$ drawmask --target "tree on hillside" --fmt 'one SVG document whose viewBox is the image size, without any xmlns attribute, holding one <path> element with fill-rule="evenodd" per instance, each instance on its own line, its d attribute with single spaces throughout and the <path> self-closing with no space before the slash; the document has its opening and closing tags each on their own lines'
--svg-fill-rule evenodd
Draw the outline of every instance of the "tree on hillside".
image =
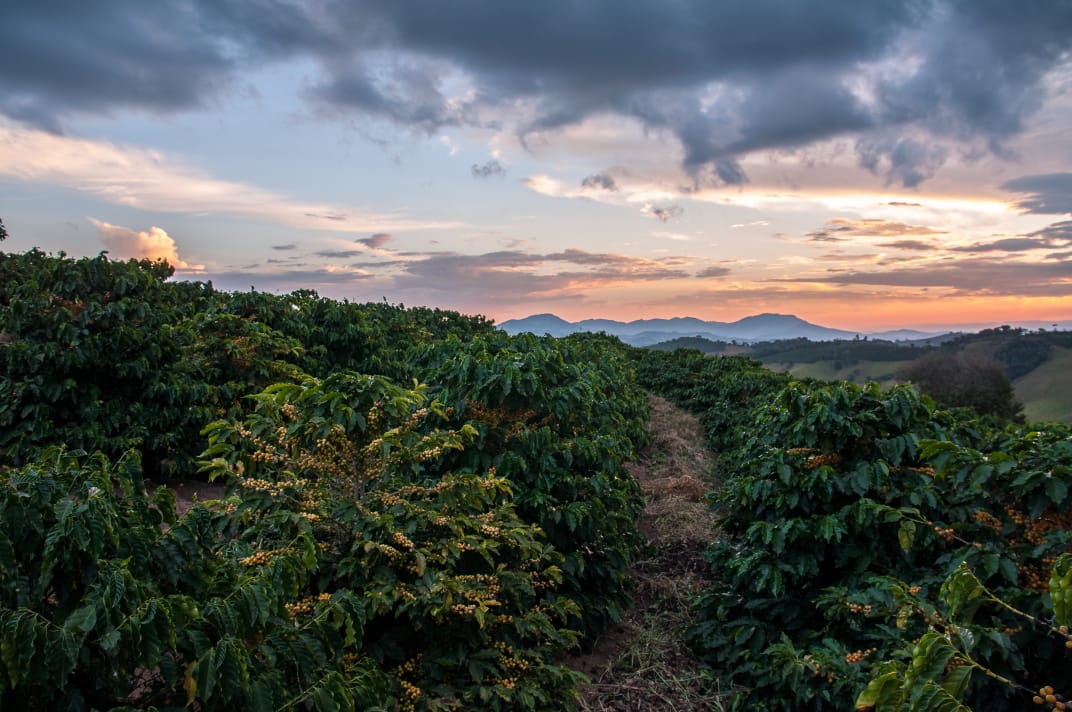
<svg viewBox="0 0 1072 712">
<path fill-rule="evenodd" d="M 1023 422 L 1023 404 L 1015 400 L 1012 384 L 1003 365 L 988 357 L 962 352 L 934 352 L 922 356 L 904 368 L 897 376 L 901 379 L 909 381 L 943 407 L 972 407 L 981 415 L 991 415 Z"/>
<path fill-rule="evenodd" d="M 4 241 L 7 237 L 7 233 L 2 221 L 0 218 L 0 241 Z"/>
</svg>

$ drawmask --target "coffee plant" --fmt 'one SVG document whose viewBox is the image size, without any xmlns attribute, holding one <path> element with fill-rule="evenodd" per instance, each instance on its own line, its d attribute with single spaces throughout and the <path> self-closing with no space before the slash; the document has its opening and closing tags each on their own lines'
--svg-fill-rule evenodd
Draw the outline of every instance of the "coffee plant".
<svg viewBox="0 0 1072 712">
<path fill-rule="evenodd" d="M 476 429 L 476 447 L 450 457 L 451 467 L 479 470 L 493 468 L 514 485 L 519 516 L 539 526 L 555 549 L 564 555 L 562 592 L 580 605 L 579 616 L 570 622 L 587 636 L 595 636 L 617 618 L 629 601 L 628 567 L 641 544 L 634 524 L 642 506 L 639 485 L 622 467 L 644 441 L 642 394 L 629 377 L 629 369 L 620 342 L 592 335 L 563 340 L 498 334 L 465 342 L 452 337 L 442 344 L 419 352 L 417 358 L 437 385 L 438 398 L 451 405 L 454 420 Z"/>
<path fill-rule="evenodd" d="M 1053 424 L 1026 426 L 976 416 L 971 411 L 939 411 L 907 386 L 884 391 L 875 386 L 781 381 L 744 359 L 702 358 L 689 351 L 659 355 L 639 354 L 641 380 L 704 414 L 725 484 L 711 499 L 724 518 L 709 554 L 718 581 L 698 600 L 691 642 L 733 690 L 728 704 L 733 708 L 782 707 L 790 709 L 846 708 L 856 700 L 861 709 L 1008 709 L 1018 697 L 1030 703 L 1044 688 L 1065 689 L 1069 678 L 1065 635 L 1048 610 L 1048 577 L 1072 544 L 1072 520 L 1067 516 L 1072 450 L 1068 427 Z M 734 398 L 747 413 L 723 413 Z"/>
<path fill-rule="evenodd" d="M 349 590 L 362 597 L 361 622 L 350 654 L 369 654 L 390 681 L 403 709 L 553 709 L 570 706 L 577 677 L 553 661 L 578 639 L 563 623 L 577 614 L 577 604 L 560 593 L 563 557 L 549 545 L 540 530 L 517 516 L 509 482 L 492 471 L 477 475 L 443 469 L 444 452 L 464 450 L 477 434 L 474 428 L 446 429 L 447 409 L 420 390 L 399 387 L 383 377 L 338 373 L 321 381 L 307 376 L 300 384 L 277 384 L 256 397 L 257 409 L 242 421 L 221 421 L 210 425 L 207 470 L 232 482 L 230 551 L 245 566 L 262 567 L 311 540 L 314 578 L 289 609 L 298 620 L 319 615 L 320 603 Z"/>
<path fill-rule="evenodd" d="M 301 540 L 262 567 L 250 567 L 227 552 L 219 533 L 229 527 L 229 517 L 198 507 L 176 520 L 173 493 L 161 489 L 151 498 L 141 484 L 136 458 L 127 457 L 111 465 L 105 458 L 52 449 L 24 468 L 4 471 L 0 488 L 0 581 L 0 706 L 19 710 L 176 709 L 192 706 L 205 710 L 301 708 L 386 708 L 392 699 L 387 678 L 367 655 L 340 656 L 362 621 L 361 598 L 343 591 L 321 603 L 325 615 L 296 626 L 287 608 L 310 584 L 315 546 Z"/>
<path fill-rule="evenodd" d="M 619 341 L 592 337 L 563 341 L 505 336 L 485 320 L 437 310 L 333 302 L 306 290 L 287 295 L 218 292 L 208 283 L 172 283 L 166 263 L 70 258 L 36 252 L 0 256 L 0 467 L 4 484 L 0 547 L 3 599 L 0 609 L 0 706 L 16 709 L 570 709 L 581 677 L 558 664 L 563 653 L 613 620 L 628 600 L 627 568 L 638 547 L 639 488 L 621 466 L 643 441 L 643 403 Z M 228 496 L 176 515 L 170 490 L 149 483 L 190 475 L 226 481 Z"/>
</svg>

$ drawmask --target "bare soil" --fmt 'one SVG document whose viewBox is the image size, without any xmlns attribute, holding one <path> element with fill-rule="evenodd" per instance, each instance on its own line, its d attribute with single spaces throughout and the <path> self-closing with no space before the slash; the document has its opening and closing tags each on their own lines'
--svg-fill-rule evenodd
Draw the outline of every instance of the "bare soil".
<svg viewBox="0 0 1072 712">
<path fill-rule="evenodd" d="M 712 537 L 716 521 L 706 502 L 706 493 L 715 488 L 712 454 L 706 449 L 704 434 L 696 418 L 655 396 L 648 398 L 651 417 L 647 425 L 651 441 L 635 462 L 626 466 L 645 492 L 646 505 L 637 527 L 649 542 L 645 553 L 630 570 L 635 584 L 633 607 L 585 653 L 572 656 L 566 664 L 588 676 L 591 682 L 581 688 L 582 711 L 615 712 L 662 710 L 723 710 L 719 695 L 711 690 L 701 664 L 683 643 L 683 635 L 691 620 L 691 603 L 711 578 L 703 554 Z"/>
<path fill-rule="evenodd" d="M 225 496 L 225 486 L 220 483 L 210 483 L 194 480 L 169 479 L 165 485 L 174 490 L 176 495 L 176 515 L 180 516 L 193 507 L 195 503 L 221 499 Z"/>
</svg>

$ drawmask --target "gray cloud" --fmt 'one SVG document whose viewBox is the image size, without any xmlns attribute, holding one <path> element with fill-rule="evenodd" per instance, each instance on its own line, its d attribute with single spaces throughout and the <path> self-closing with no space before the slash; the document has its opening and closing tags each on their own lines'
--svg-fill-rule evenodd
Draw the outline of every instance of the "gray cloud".
<svg viewBox="0 0 1072 712">
<path fill-rule="evenodd" d="M 315 253 L 317 256 L 334 259 L 347 259 L 362 254 L 362 252 L 358 250 L 325 250 L 323 251 L 319 251 Z"/>
<path fill-rule="evenodd" d="M 863 138 L 857 142 L 857 149 L 860 165 L 874 173 L 883 173 L 889 183 L 900 182 L 905 188 L 914 188 L 933 176 L 945 161 L 948 150 L 943 146 L 907 137 L 899 137 L 894 135 Z"/>
<path fill-rule="evenodd" d="M 822 277 L 771 280 L 777 282 L 798 282 L 846 285 L 865 285 L 924 288 L 949 288 L 958 293 L 994 296 L 1072 296 L 1072 262 L 1027 263 L 1018 261 L 979 257 L 954 261 L 945 261 L 932 265 L 915 264 L 912 268 L 883 271 L 837 271 Z"/>
<path fill-rule="evenodd" d="M 1048 241 L 1027 237 L 1007 238 L 994 241 L 952 248 L 956 252 L 980 253 L 987 252 L 1018 252 L 1046 248 Z"/>
<path fill-rule="evenodd" d="M 279 251 L 289 251 L 297 249 L 298 245 L 295 243 L 288 243 L 286 244 L 276 245 L 272 245 L 271 249 Z"/>
<path fill-rule="evenodd" d="M 690 274 L 677 266 L 682 259 L 672 257 L 656 260 L 570 248 L 560 252 L 539 254 L 508 250 L 475 255 L 463 255 L 455 253 L 429 253 L 417 259 L 359 263 L 351 266 L 390 277 L 394 289 L 402 289 L 440 300 L 448 292 L 453 300 L 473 300 L 477 304 L 485 302 L 489 294 L 494 294 L 497 301 L 520 303 L 532 298 L 562 298 L 572 293 L 615 284 L 688 278 Z"/>
<path fill-rule="evenodd" d="M 646 206 L 641 210 L 642 214 L 655 218 L 664 223 L 682 216 L 685 211 L 681 206 L 674 204 L 663 206 L 656 206 L 650 205 Z"/>
<path fill-rule="evenodd" d="M 1056 240 L 1072 242 L 1072 220 L 1065 220 L 1050 225 L 1029 234 L 1029 236 L 1043 238 L 1047 240 Z"/>
<path fill-rule="evenodd" d="M 719 266 L 709 266 L 696 273 L 696 278 L 716 278 L 726 276 L 733 272 L 730 268 Z"/>
<path fill-rule="evenodd" d="M 1072 213 L 1072 173 L 1052 173 L 1046 174 L 1025 176 L 1005 182 L 999 187 L 1010 192 L 1025 194 L 1027 196 L 1016 201 L 1016 206 L 1026 212 L 1048 214 Z"/>
<path fill-rule="evenodd" d="M 914 187 L 932 175 L 956 147 L 1005 155 L 1009 139 L 1019 134 L 1045 97 L 1044 79 L 1072 50 L 1072 6 L 1069 2 L 982 0 L 825 0 L 821 2 L 679 0 L 669 5 L 645 0 L 590 0 L 584 3 L 537 4 L 458 0 L 446 11 L 434 0 L 342 2 L 335 0 L 190 0 L 66 2 L 62 10 L 38 0 L 8 0 L 0 11 L 0 43 L 6 55 L 0 70 L 0 111 L 11 118 L 57 130 L 74 114 L 106 115 L 133 109 L 159 113 L 198 109 L 242 87 L 245 74 L 272 62 L 311 61 L 305 97 L 324 114 L 374 117 L 426 132 L 457 125 L 491 126 L 489 118 L 523 104 L 529 113 L 518 133 L 555 130 L 607 112 L 636 118 L 649 130 L 668 132 L 682 144 L 685 165 L 698 183 L 741 183 L 747 180 L 740 158 L 751 150 L 795 148 L 837 136 L 855 138 L 861 163 L 892 181 Z M 456 77 L 467 76 L 478 90 L 462 98 L 450 94 Z"/>
<path fill-rule="evenodd" d="M 972 245 L 953 248 L 957 252 L 981 253 L 986 252 L 1019 252 L 1042 249 L 1061 249 L 1072 246 L 1072 221 L 1062 221 L 1050 225 L 1037 231 L 1021 236 L 1001 239 L 989 242 L 980 242 Z"/>
<path fill-rule="evenodd" d="M 375 249 L 380 248 L 394 239 L 392 235 L 387 233 L 376 233 L 367 238 L 360 238 L 355 240 L 355 242 L 365 245 L 367 247 Z"/>
<path fill-rule="evenodd" d="M 881 247 L 904 250 L 917 251 L 928 251 L 932 250 L 936 247 L 931 243 L 918 240 L 899 240 L 880 244 Z"/>
<path fill-rule="evenodd" d="M 232 84 L 235 62 L 226 49 L 225 38 L 215 29 L 207 12 L 179 0 L 164 0 L 147 4 L 105 0 L 91 4 L 38 2 L 34 0 L 7 0 L 0 11 L 0 46 L 4 46 L 4 60 L 0 65 L 0 113 L 55 132 L 62 131 L 62 119 L 73 113 L 109 114 L 119 110 L 140 109 L 165 113 L 202 107 Z"/>
<path fill-rule="evenodd" d="M 842 218 L 834 218 L 826 221 L 823 227 L 806 234 L 810 241 L 817 242 L 840 242 L 852 237 L 892 237 L 937 235 L 945 233 L 926 226 L 911 225 L 900 222 L 881 219 L 861 219 L 853 220 Z"/>
<path fill-rule="evenodd" d="M 481 165 L 475 164 L 471 165 L 471 172 L 474 178 L 488 178 L 494 176 L 501 176 L 505 174 L 506 170 L 504 166 L 496 159 L 492 159 Z"/>
<path fill-rule="evenodd" d="M 440 89 L 442 69 L 435 61 L 399 58 L 386 64 L 381 63 L 373 66 L 359 60 L 349 63 L 335 64 L 324 82 L 309 90 L 308 95 L 312 100 L 331 112 L 358 112 L 420 129 L 430 134 L 443 127 L 462 123 L 463 117 L 457 108 L 452 107 Z"/>
<path fill-rule="evenodd" d="M 599 189 L 609 191 L 617 191 L 618 187 L 613 177 L 606 173 L 596 173 L 585 177 L 582 181 L 582 187 L 587 188 Z"/>
</svg>

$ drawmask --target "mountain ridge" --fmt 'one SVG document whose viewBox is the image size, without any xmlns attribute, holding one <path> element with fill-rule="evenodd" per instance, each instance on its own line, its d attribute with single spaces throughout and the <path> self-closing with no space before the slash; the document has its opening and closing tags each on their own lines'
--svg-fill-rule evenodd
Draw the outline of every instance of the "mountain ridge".
<svg viewBox="0 0 1072 712">
<path fill-rule="evenodd" d="M 609 319 L 587 319 L 576 322 L 570 322 L 550 313 L 536 314 L 524 318 L 508 320 L 497 326 L 510 334 L 528 332 L 560 337 L 579 332 L 604 332 L 615 336 L 632 345 L 647 346 L 677 338 L 700 336 L 715 341 L 733 341 L 750 343 L 785 339 L 806 338 L 815 341 L 826 341 L 867 337 L 901 341 L 931 338 L 948 332 L 944 331 L 928 332 L 909 329 L 900 329 L 882 332 L 858 332 L 832 328 L 814 324 L 794 315 L 768 312 L 745 317 L 733 322 L 707 321 L 692 317 L 641 319 L 626 322 Z"/>
</svg>

